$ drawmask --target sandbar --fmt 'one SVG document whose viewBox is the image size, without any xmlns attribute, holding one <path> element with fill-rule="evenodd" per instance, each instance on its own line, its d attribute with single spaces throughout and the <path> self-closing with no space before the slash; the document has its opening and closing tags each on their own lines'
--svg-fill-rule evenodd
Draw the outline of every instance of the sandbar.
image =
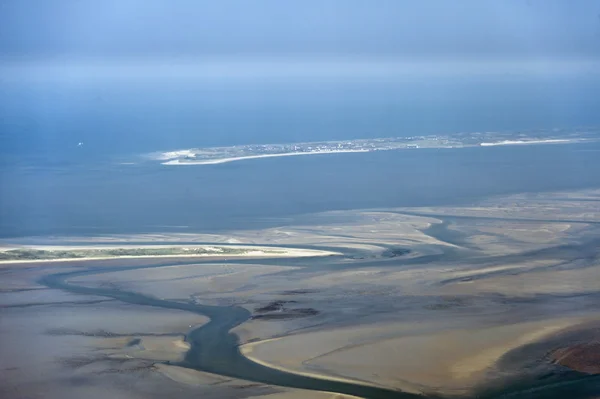
<svg viewBox="0 0 600 399">
<path fill-rule="evenodd" d="M 162 163 L 164 165 L 202 165 L 219 164 L 252 159 L 265 158 L 289 156 L 312 155 L 323 155 L 335 153 L 348 153 L 371 152 L 371 150 L 365 149 L 360 150 L 340 150 L 324 151 L 302 152 L 279 153 L 275 154 L 269 154 L 253 155 L 237 157 L 191 161 L 184 161 L 177 159 L 170 160 Z"/>
<path fill-rule="evenodd" d="M 58 245 L 16 246 L 4 247 L 0 249 L 0 254 L 18 250 L 46 251 L 50 254 L 55 251 L 65 252 L 74 251 L 82 252 L 91 251 L 90 256 L 71 257 L 67 256 L 49 259 L 38 258 L 24 259 L 6 259 L 0 260 L 0 264 L 43 262 L 58 262 L 75 261 L 121 259 L 154 258 L 185 258 L 208 257 L 234 258 L 245 257 L 310 257 L 339 255 L 339 253 L 321 250 L 289 248 L 283 247 L 268 247 L 233 245 L 220 245 L 142 245 L 136 246 L 128 245 L 116 246 L 94 245 L 70 246 Z M 144 251 L 154 249 L 172 249 L 179 252 L 169 254 L 111 255 L 103 256 L 102 250 Z M 182 253 L 187 250 L 191 251 L 198 250 L 207 252 L 190 254 Z M 240 252 L 225 252 L 232 249 Z"/>
</svg>

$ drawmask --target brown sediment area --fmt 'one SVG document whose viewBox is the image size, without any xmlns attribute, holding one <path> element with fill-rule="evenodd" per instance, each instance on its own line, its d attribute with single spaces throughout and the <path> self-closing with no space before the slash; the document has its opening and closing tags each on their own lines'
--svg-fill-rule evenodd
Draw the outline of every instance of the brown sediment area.
<svg viewBox="0 0 600 399">
<path fill-rule="evenodd" d="M 600 374 L 600 342 L 588 342 L 557 349 L 551 354 L 551 358 L 555 363 L 573 370 L 589 374 Z"/>
</svg>

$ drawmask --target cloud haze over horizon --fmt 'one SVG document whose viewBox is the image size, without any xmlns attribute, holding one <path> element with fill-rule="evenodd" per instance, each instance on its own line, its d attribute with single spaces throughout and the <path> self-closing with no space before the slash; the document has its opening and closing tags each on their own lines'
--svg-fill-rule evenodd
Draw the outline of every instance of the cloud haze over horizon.
<svg viewBox="0 0 600 399">
<path fill-rule="evenodd" d="M 307 0 L 303 2 L 223 0 L 216 2 L 185 0 L 164 1 L 152 0 L 58 0 L 43 2 L 28 0 L 9 0 L 0 3 L 0 57 L 4 59 L 110 59 L 146 57 L 152 58 L 207 57 L 321 57 L 325 56 L 376 57 L 471 59 L 569 58 L 583 59 L 600 58 L 600 2 L 590 0 L 573 1 L 560 0 L 508 0 L 502 1 L 480 0 L 447 1 L 347 0 Z"/>
<path fill-rule="evenodd" d="M 251 0 L 0 0 L 0 141 L 0 152 L 64 149 L 83 141 L 86 145 L 76 151 L 139 151 L 239 144 L 393 136 L 403 134 L 600 125 L 600 47 L 600 0 L 412 0 Z"/>
</svg>

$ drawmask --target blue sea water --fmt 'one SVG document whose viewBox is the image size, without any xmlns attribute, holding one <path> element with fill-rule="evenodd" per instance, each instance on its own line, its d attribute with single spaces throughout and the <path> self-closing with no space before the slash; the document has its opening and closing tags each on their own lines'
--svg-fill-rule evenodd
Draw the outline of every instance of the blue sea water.
<svg viewBox="0 0 600 399">
<path fill-rule="evenodd" d="M 38 235 L 72 235 L 177 231 L 184 232 L 233 230 L 284 224 L 296 215 L 329 210 L 470 203 L 491 195 L 533 191 L 549 191 L 596 187 L 600 184 L 600 148 L 599 144 L 541 145 L 514 147 L 438 149 L 262 159 L 208 166 L 171 167 L 138 161 L 141 153 L 205 146 L 222 146 L 256 143 L 276 143 L 483 131 L 567 128 L 600 125 L 600 80 L 590 77 L 560 75 L 539 77 L 508 76 L 390 81 L 333 80 L 329 81 L 274 81 L 100 80 L 0 80 L 0 236 L 7 237 Z"/>
</svg>

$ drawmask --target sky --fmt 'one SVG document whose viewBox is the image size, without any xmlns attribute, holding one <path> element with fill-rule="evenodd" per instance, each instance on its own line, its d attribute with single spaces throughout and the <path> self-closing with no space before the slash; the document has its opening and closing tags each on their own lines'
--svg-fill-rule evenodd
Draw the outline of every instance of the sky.
<svg viewBox="0 0 600 399">
<path fill-rule="evenodd" d="M 271 0 L 101 0 L 0 0 L 0 60 L 50 60 L 147 58 L 160 59 L 228 57 L 287 57 L 312 58 L 325 57 L 485 59 L 528 59 L 532 58 L 575 59 L 600 59 L 600 0 L 590 0 L 311 0 L 293 1 Z"/>
<path fill-rule="evenodd" d="M 0 118 L 0 135 L 14 141 L 14 132 L 36 139 L 63 135 L 69 143 L 87 142 L 99 134 L 90 125 L 111 133 L 106 149 L 122 138 L 121 144 L 142 131 L 154 131 L 159 139 L 173 131 L 195 138 L 200 125 L 229 138 L 210 145 L 244 142 L 303 141 L 305 132 L 314 128 L 316 140 L 329 134 L 340 134 L 334 138 L 379 136 L 392 127 L 388 135 L 417 131 L 423 132 L 597 124 L 600 80 L 600 0 L 0 0 L 0 111 L 9 116 Z M 181 143 L 152 143 L 154 149 L 189 145 Z M 261 134 L 260 139 L 247 139 L 252 129 Z M 274 103 L 282 109 L 281 113 L 269 111 Z M 284 133 L 266 137 L 264 131 L 277 131 Z M 236 118 L 229 118 L 235 105 L 239 111 Z M 376 121 L 381 129 L 371 128 Z"/>
</svg>

